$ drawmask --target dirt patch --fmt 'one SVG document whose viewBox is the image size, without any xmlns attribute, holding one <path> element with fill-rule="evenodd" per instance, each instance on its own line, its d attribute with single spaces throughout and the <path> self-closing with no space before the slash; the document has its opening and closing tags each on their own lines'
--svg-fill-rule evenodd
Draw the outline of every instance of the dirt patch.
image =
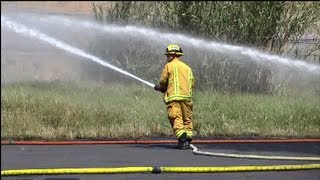
<svg viewBox="0 0 320 180">
<path fill-rule="evenodd" d="M 45 11 L 43 12 L 53 13 L 74 14 L 93 14 L 93 7 L 92 3 L 95 1 L 1 1 L 1 10 L 30 10 Z"/>
</svg>

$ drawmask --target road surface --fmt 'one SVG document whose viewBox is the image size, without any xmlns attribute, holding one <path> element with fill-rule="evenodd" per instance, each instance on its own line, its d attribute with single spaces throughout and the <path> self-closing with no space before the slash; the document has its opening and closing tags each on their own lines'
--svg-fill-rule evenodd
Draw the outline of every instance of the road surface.
<svg viewBox="0 0 320 180">
<path fill-rule="evenodd" d="M 175 148 L 175 145 L 162 145 L 158 144 L 150 145 L 143 145 L 136 144 L 132 145 L 35 145 L 2 145 L 1 150 L 1 170 L 18 169 L 45 168 L 87 168 L 110 167 L 147 166 L 230 166 L 257 165 L 263 165 L 306 164 L 319 163 L 319 161 L 293 161 L 250 159 L 231 158 L 194 155 L 191 150 L 180 150 Z M 314 180 L 320 180 L 320 170 L 282 171 L 247 172 L 209 173 L 197 173 L 193 174 L 189 173 L 170 173 L 154 174 L 150 173 L 130 174 L 109 174 L 57 175 L 29 176 L 2 177 L 1 179 L 9 180 L 16 179 L 22 180 L 33 179 L 56 180 L 109 179 L 113 180 L 120 179 L 194 179 L 202 180 L 207 179 L 228 179 L 247 180 L 251 179 L 268 180 L 299 180 L 303 179 Z M 320 156 L 320 143 L 308 142 L 310 143 L 248 143 L 220 144 L 195 144 L 202 151 L 247 154 L 283 156 Z"/>
</svg>

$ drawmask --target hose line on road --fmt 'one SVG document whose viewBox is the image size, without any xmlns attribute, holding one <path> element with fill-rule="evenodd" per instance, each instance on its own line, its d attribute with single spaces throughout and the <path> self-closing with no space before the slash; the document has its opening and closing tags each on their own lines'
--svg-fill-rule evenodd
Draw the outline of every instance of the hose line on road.
<svg viewBox="0 0 320 180">
<path fill-rule="evenodd" d="M 320 164 L 302 164 L 298 165 L 277 165 L 255 166 L 235 166 L 213 167 L 159 167 L 155 166 L 151 167 L 123 167 L 101 168 L 67 168 L 45 169 L 31 169 L 9 170 L 1 170 L 1 177 L 8 176 L 38 175 L 45 175 L 80 174 L 102 174 L 135 173 L 151 173 L 155 174 L 166 173 L 211 173 L 234 172 L 239 172 L 262 171 L 286 171 L 303 170 L 320 169 Z"/>
<path fill-rule="evenodd" d="M 33 175 L 48 175 L 71 174 L 105 174 L 128 173 L 195 173 L 208 173 L 231 172 L 239 172 L 262 171 L 286 171 L 299 170 L 320 169 L 320 164 L 302 164 L 298 165 L 285 165 L 253 166 L 237 166 L 215 167 L 159 167 L 155 166 L 151 167 L 122 167 L 100 168 L 67 168 L 45 169 L 31 169 L 9 170 L 1 170 L 1 176 L 10 176 Z M 302 160 L 306 161 L 311 160 L 316 161 L 320 160 L 320 157 L 301 157 L 279 156 L 244 155 L 236 154 L 217 153 L 211 152 L 199 151 L 198 148 L 191 144 L 192 152 L 198 155 L 216 156 L 225 157 L 242 158 L 261 159 L 284 160 Z M 165 143 L 162 141 L 149 141 L 151 142 L 143 141 L 135 141 L 133 142 L 129 141 L 125 141 L 115 142 L 117 141 L 109 142 L 104 141 L 102 142 L 90 142 L 93 144 L 97 143 L 98 144 L 139 144 L 137 143 L 146 144 L 152 144 Z M 2 141 L 1 144 L 4 145 L 16 145 L 20 144 L 29 145 L 43 145 L 47 145 L 51 143 L 49 142 L 46 143 L 42 142 L 37 143 L 35 142 L 16 142 Z M 85 142 L 61 142 L 57 143 L 53 143 L 50 145 L 85 144 Z M 199 141 L 198 143 L 209 143 L 205 141 L 203 142 Z M 174 143 L 170 141 L 169 143 Z"/>
<path fill-rule="evenodd" d="M 320 161 L 320 157 L 299 157 L 281 156 L 273 156 L 251 155 L 235 154 L 221 153 L 207 152 L 203 151 L 199 151 L 198 148 L 192 144 L 189 146 L 191 146 L 193 153 L 199 155 L 216 156 L 224 157 L 239 158 L 243 158 L 258 159 L 262 159 L 279 160 L 293 160 L 310 161 Z"/>
<path fill-rule="evenodd" d="M 123 140 L 121 141 L 58 141 L 54 142 L 46 141 L 1 141 L 1 145 L 86 145 L 109 144 L 170 144 L 177 143 L 176 140 Z M 194 154 L 199 155 L 215 156 L 235 158 L 263 159 L 276 160 L 292 160 L 313 161 L 319 161 L 320 157 L 301 157 L 279 156 L 252 155 L 232 154 L 200 151 L 191 143 L 191 147 Z M 223 143 L 277 143 L 281 143 L 314 142 L 320 142 L 320 139 L 291 139 L 287 140 L 196 140 L 192 143 L 200 144 Z"/>
<path fill-rule="evenodd" d="M 1 176 L 11 176 L 30 175 L 50 175 L 71 174 L 105 174 L 126 173 L 142 173 L 151 172 L 153 171 L 153 167 L 115 167 L 111 168 L 65 168 L 45 169 L 31 169 L 11 170 L 5 170 L 1 171 Z"/>
<path fill-rule="evenodd" d="M 259 166 L 236 166 L 216 167 L 163 167 L 162 166 L 161 171 L 168 173 L 210 173 L 229 172 L 240 172 L 261 171 L 278 171 L 305 170 L 316 169 L 320 169 L 320 164 L 303 164 L 301 165 L 279 165 Z"/>
</svg>

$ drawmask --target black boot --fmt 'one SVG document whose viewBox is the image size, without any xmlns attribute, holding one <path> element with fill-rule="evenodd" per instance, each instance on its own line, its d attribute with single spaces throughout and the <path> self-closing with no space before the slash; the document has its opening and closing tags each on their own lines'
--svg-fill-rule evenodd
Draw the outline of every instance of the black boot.
<svg viewBox="0 0 320 180">
<path fill-rule="evenodd" d="M 190 145 L 192 140 L 190 137 L 187 137 L 186 142 L 187 142 L 186 145 L 186 149 L 192 149 Z"/>
<path fill-rule="evenodd" d="M 189 143 L 190 145 L 192 141 L 192 138 L 191 137 L 187 137 L 186 139 Z"/>
<path fill-rule="evenodd" d="M 192 138 L 191 137 L 187 137 L 187 140 L 190 145 L 192 141 Z"/>
<path fill-rule="evenodd" d="M 184 132 L 178 140 L 178 147 L 181 149 L 188 149 L 190 148 L 189 144 L 190 145 L 188 141 L 187 140 L 186 134 L 187 136 L 186 132 L 185 134 Z"/>
</svg>

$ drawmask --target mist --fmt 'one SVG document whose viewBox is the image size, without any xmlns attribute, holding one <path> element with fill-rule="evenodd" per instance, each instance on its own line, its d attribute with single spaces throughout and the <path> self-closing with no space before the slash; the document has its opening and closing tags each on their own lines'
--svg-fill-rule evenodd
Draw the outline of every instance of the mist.
<svg viewBox="0 0 320 180">
<path fill-rule="evenodd" d="M 181 34 L 175 34 L 158 30 L 135 26 L 120 26 L 109 24 L 100 24 L 95 22 L 92 16 L 75 16 L 29 13 L 22 12 L 20 13 L 4 13 L 5 16 L 30 28 L 35 29 L 50 36 L 87 52 L 106 61 L 111 64 L 150 82 L 156 83 L 158 79 L 165 61 L 163 53 L 167 45 L 171 43 L 178 43 L 184 51 L 183 59 L 193 67 L 199 83 L 207 84 L 207 87 L 219 86 L 220 80 L 233 73 L 222 68 L 227 66 L 238 69 L 238 74 L 250 70 L 255 74 L 259 68 L 272 76 L 265 78 L 264 82 L 277 85 L 285 81 L 288 85 L 293 83 L 296 88 L 302 89 L 308 85 L 319 86 L 320 65 L 312 64 L 299 60 L 266 53 L 248 47 L 232 45 L 200 39 Z M 1 32 L 1 82 L 40 80 L 50 81 L 55 80 L 88 81 L 94 81 L 106 83 L 111 82 L 128 81 L 127 77 L 98 64 L 58 49 L 36 39 L 22 36 L 2 27 Z M 237 83 L 241 84 L 250 75 L 246 75 Z M 211 75 L 215 71 L 219 68 L 219 74 Z M 224 79 L 224 81 L 234 80 L 235 76 L 230 79 Z M 259 83 L 259 79 L 254 83 Z"/>
</svg>

